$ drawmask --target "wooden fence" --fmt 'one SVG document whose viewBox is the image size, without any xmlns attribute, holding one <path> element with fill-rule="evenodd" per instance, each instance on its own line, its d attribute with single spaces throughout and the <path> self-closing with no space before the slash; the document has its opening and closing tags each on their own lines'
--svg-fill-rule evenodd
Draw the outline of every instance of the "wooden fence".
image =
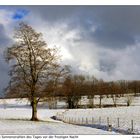
<svg viewBox="0 0 140 140">
<path fill-rule="evenodd" d="M 136 130 L 134 126 L 134 122 L 132 119 L 129 123 L 125 129 L 122 125 L 122 121 L 123 121 L 122 119 L 118 117 L 115 121 L 113 119 L 113 124 L 110 118 L 108 116 L 106 119 L 100 116 L 98 117 L 100 118 L 90 117 L 92 118 L 86 117 L 71 117 L 64 115 L 66 113 L 61 113 L 63 114 L 58 114 L 56 117 L 56 119 L 64 122 L 65 123 L 73 124 L 78 125 L 89 126 L 97 128 L 102 129 L 109 131 L 114 131 L 126 134 L 132 134 L 137 133 L 136 134 L 139 132 L 136 133 L 137 130 Z"/>
</svg>

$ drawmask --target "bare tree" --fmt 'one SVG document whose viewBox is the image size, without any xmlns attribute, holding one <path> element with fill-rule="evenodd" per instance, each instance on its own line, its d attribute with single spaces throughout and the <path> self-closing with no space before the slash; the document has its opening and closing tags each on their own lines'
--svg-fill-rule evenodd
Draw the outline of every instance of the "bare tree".
<svg viewBox="0 0 140 140">
<path fill-rule="evenodd" d="M 89 102 L 89 107 L 94 108 L 94 95 L 90 95 L 88 96 Z"/>
<path fill-rule="evenodd" d="M 102 106 L 102 102 L 103 96 L 105 89 L 105 84 L 103 80 L 101 80 L 103 79 L 99 80 L 98 84 L 98 88 L 99 100 L 99 108 L 103 107 Z"/>
<path fill-rule="evenodd" d="M 81 92 L 83 92 L 83 90 L 82 86 L 84 82 L 84 77 L 81 75 L 73 75 L 75 76 L 68 75 L 70 76 L 66 77 L 63 83 L 62 89 L 63 93 L 66 98 L 66 101 L 68 105 L 68 108 L 77 108 L 78 106 L 78 104 L 81 98 Z"/>
<path fill-rule="evenodd" d="M 47 81 L 46 82 L 44 85 L 44 90 L 41 92 L 45 93 L 43 95 L 43 101 L 47 101 L 50 109 L 55 108 L 57 108 L 57 101 L 60 96 L 64 96 L 62 94 L 62 83 L 66 77 L 70 74 L 70 66 L 68 65 L 66 65 L 64 66 L 59 69 L 58 68 L 58 73 L 55 74 L 51 80 Z"/>
<path fill-rule="evenodd" d="M 119 84 L 116 82 L 112 82 L 114 81 L 108 83 L 108 88 L 109 94 L 110 94 L 114 104 L 114 107 L 118 106 L 117 105 L 117 101 L 118 97 L 117 96 L 119 93 Z"/>
<path fill-rule="evenodd" d="M 11 79 L 9 85 L 7 89 L 7 92 L 15 91 L 21 97 L 23 96 L 28 98 L 30 100 L 32 108 L 32 116 L 31 120 L 35 121 L 38 120 L 37 115 L 37 105 L 39 100 L 42 96 L 41 95 L 43 88 L 45 82 L 51 80 L 58 74 L 58 69 L 60 69 L 60 66 L 58 62 L 59 58 L 57 49 L 55 48 L 49 48 L 46 43 L 42 38 L 42 34 L 41 33 L 37 33 L 32 27 L 22 22 L 19 25 L 16 29 L 14 39 L 15 39 L 15 43 L 5 51 L 5 57 L 7 62 L 8 62 L 13 59 L 10 73 Z"/>
<path fill-rule="evenodd" d="M 125 97 L 125 101 L 127 104 L 127 106 L 130 106 L 134 98 L 134 94 L 133 96 L 132 93 L 130 94 L 126 94 Z"/>
<path fill-rule="evenodd" d="M 117 98 L 118 100 L 117 95 L 113 94 L 112 93 L 111 97 L 113 101 L 114 105 L 114 107 L 117 107 Z"/>
<path fill-rule="evenodd" d="M 94 108 L 95 104 L 94 106 L 94 101 L 95 95 L 96 95 L 98 91 L 96 90 L 98 90 L 97 85 L 98 87 L 98 81 L 93 75 L 91 78 L 91 107 Z"/>
</svg>

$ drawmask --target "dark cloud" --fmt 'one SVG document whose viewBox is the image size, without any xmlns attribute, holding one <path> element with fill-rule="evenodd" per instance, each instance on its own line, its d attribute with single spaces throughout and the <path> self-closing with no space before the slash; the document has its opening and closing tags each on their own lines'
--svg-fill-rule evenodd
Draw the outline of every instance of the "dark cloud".
<svg viewBox="0 0 140 140">
<path fill-rule="evenodd" d="M 104 47 L 117 48 L 115 49 L 127 47 L 126 46 L 135 44 L 136 37 L 139 36 L 140 30 L 140 7 L 138 6 L 44 6 L 38 7 L 40 6 L 35 6 L 33 7 L 29 7 L 27 8 L 32 10 L 30 12 L 35 13 L 45 20 L 49 22 L 56 23 L 54 22 L 60 21 L 64 22 L 69 21 L 70 28 L 75 28 L 80 26 L 81 28 L 85 30 L 85 31 L 82 35 L 84 38 L 96 41 L 99 44 Z M 92 32 L 91 28 L 93 27 L 91 26 L 96 26 L 95 32 Z"/>
<path fill-rule="evenodd" d="M 118 48 L 123 48 L 127 46 L 127 45 L 131 45 L 135 44 L 135 39 L 139 36 L 140 28 L 139 29 L 140 23 L 140 7 L 138 6 L 70 6 L 66 5 L 68 6 L 18 6 L 12 8 L 15 10 L 15 8 L 20 9 L 24 9 L 28 10 L 31 15 L 38 17 L 42 19 L 47 22 L 54 24 L 59 21 L 64 22 L 68 22 L 70 28 L 74 28 L 81 27 L 85 32 L 81 34 L 84 38 L 95 41 L 100 45 L 103 47 Z M 95 32 L 94 32 L 90 29 L 94 26 L 96 27 Z"/>
<path fill-rule="evenodd" d="M 126 51 L 130 52 L 125 48 L 133 48 L 140 39 L 140 6 L 48 6 L 44 7 L 38 7 L 40 8 L 32 7 L 27 7 L 34 13 L 38 14 L 41 18 L 43 20 L 52 24 L 52 25 L 58 22 L 61 23 L 65 23 L 69 26 L 69 30 L 78 29 L 80 30 L 80 40 L 73 40 L 74 43 L 81 42 L 88 42 L 95 44 L 100 52 L 104 49 L 108 49 L 115 50 L 114 55 L 116 50 L 120 50 L 121 54 L 115 57 L 115 59 L 109 50 L 106 54 L 99 53 L 97 60 L 99 64 L 99 69 L 98 67 L 99 72 L 103 72 L 109 75 L 114 75 L 114 78 L 123 78 L 127 78 L 125 74 L 130 72 L 126 71 L 130 68 L 124 68 L 125 64 L 118 64 L 121 60 L 120 58 L 124 50 L 124 55 Z M 83 58 L 84 54 L 85 54 L 85 58 L 90 57 L 92 58 L 92 52 L 94 52 L 95 47 L 85 47 L 81 55 L 81 46 L 74 45 L 78 49 L 69 48 L 72 55 L 73 53 L 74 58 L 77 58 L 79 51 L 80 53 L 79 60 L 84 61 L 85 59 Z M 134 65 L 139 65 L 136 58 L 134 61 L 131 65 L 136 64 Z M 127 55 L 121 59 L 129 59 Z M 130 57 L 135 58 L 132 53 Z M 88 48 L 88 54 L 85 53 Z M 124 77 L 120 76 L 125 75 Z M 86 59 L 89 60 L 91 59 Z M 117 72 L 116 70 L 117 67 Z M 133 69 L 131 72 L 132 73 Z"/>
<path fill-rule="evenodd" d="M 3 94 L 4 87 L 5 89 L 8 83 L 9 78 L 8 75 L 9 67 L 5 62 L 4 55 L 4 51 L 9 44 L 10 44 L 11 40 L 7 35 L 5 30 L 4 25 L 0 24 L 0 35 L 1 33 L 0 40 L 0 98 L 4 93 Z"/>
<path fill-rule="evenodd" d="M 6 47 L 3 45 L 5 45 L 9 42 L 9 38 L 7 36 L 5 32 L 4 26 L 1 24 L 0 25 L 0 47 Z"/>
<path fill-rule="evenodd" d="M 112 75 L 115 69 L 117 64 L 116 65 L 116 61 L 112 61 L 111 59 L 107 60 L 109 59 L 102 59 L 99 61 L 100 67 L 100 69 L 99 70 L 108 74 L 108 75 Z"/>
<path fill-rule="evenodd" d="M 66 64 L 71 64 L 74 69 L 75 73 L 80 73 L 82 69 L 83 69 L 90 74 L 94 74 L 104 79 L 134 79 L 138 78 L 140 66 L 139 61 L 140 58 L 138 54 L 140 50 L 138 46 L 140 41 L 140 6 L 0 6 L 4 10 L 11 11 L 16 14 L 17 11 L 23 10 L 28 11 L 27 15 L 20 19 L 21 14 L 17 16 L 19 20 L 12 19 L 14 16 L 8 17 L 15 21 L 7 25 L 10 29 L 17 25 L 20 20 L 24 20 L 29 23 L 38 30 L 48 35 L 49 41 L 52 39 L 52 42 L 58 44 L 66 49 L 70 54 L 72 58 L 70 60 L 67 56 L 65 60 Z M 11 32 L 6 32 L 4 26 L 0 23 L 0 46 L 2 50 L 0 54 L 0 73 L 2 77 L 0 81 L 1 84 L 0 89 L 4 86 L 2 79 L 8 79 L 7 72 L 8 74 L 8 67 L 5 63 L 3 59 L 3 50 L 5 46 L 9 46 L 10 40 L 8 36 Z M 63 24 L 68 26 L 66 28 L 62 26 Z M 49 38 L 50 34 L 52 36 Z"/>
<path fill-rule="evenodd" d="M 139 17 L 140 11 L 140 7 L 136 6 L 106 6 L 108 7 L 103 7 L 96 10 L 96 20 L 98 25 L 99 23 L 99 27 L 93 35 L 97 42 L 103 46 L 113 48 L 123 48 L 127 46 L 127 45 L 131 45 L 135 44 L 135 37 L 138 36 L 139 36 L 140 30 L 139 26 L 140 24 L 140 15 Z"/>
</svg>

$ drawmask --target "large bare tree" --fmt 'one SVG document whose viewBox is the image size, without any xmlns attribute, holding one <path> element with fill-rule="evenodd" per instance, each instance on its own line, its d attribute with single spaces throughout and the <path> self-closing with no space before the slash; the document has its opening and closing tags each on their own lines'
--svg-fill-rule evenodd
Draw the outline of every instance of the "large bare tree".
<svg viewBox="0 0 140 140">
<path fill-rule="evenodd" d="M 60 75 L 58 71 L 62 71 L 58 62 L 60 57 L 59 58 L 58 52 L 56 48 L 49 48 L 46 43 L 42 38 L 42 34 L 37 32 L 30 26 L 22 22 L 18 26 L 15 31 L 15 35 L 14 37 L 15 43 L 5 51 L 5 57 L 8 63 L 10 60 L 14 60 L 10 63 L 12 64 L 10 74 L 11 78 L 7 91 L 8 92 L 12 91 L 13 93 L 15 90 L 15 93 L 20 95 L 20 97 L 28 97 L 31 103 L 32 109 L 32 116 L 31 120 L 35 121 L 38 120 L 37 115 L 37 105 L 39 100 L 42 96 L 41 94 L 44 89 L 43 89 L 45 84 L 46 87 L 46 83 L 50 80 L 52 80 L 57 79 L 53 77 Z"/>
</svg>

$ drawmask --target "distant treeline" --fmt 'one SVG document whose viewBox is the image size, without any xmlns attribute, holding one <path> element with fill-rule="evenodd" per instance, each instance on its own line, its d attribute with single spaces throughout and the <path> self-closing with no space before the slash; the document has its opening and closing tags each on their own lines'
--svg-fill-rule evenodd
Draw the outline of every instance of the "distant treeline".
<svg viewBox="0 0 140 140">
<path fill-rule="evenodd" d="M 95 95 L 99 95 L 99 101 L 100 99 L 99 107 L 103 106 L 102 105 L 102 98 L 105 96 L 113 98 L 114 106 L 116 106 L 116 102 L 118 97 L 122 97 L 127 95 L 134 96 L 139 96 L 140 90 L 140 81 L 129 81 L 125 80 L 113 81 L 104 81 L 101 79 L 99 80 L 93 76 L 76 75 L 72 75 L 67 77 L 66 77 L 62 83 L 58 86 L 58 90 L 56 93 L 60 96 L 66 97 L 65 98 L 68 105 L 68 108 L 76 108 L 78 107 L 78 103 L 81 98 L 81 96 L 87 96 L 88 98 L 91 102 L 91 107 L 94 107 L 94 99 Z M 131 97 L 127 97 L 127 104 L 129 107 L 132 98 Z"/>
<path fill-rule="evenodd" d="M 134 81 L 127 80 L 109 81 L 105 81 L 101 79 L 100 80 L 94 77 L 95 76 L 75 75 L 70 75 L 66 77 L 54 83 L 54 81 L 50 81 L 44 85 L 44 89 L 40 92 L 42 93 L 37 93 L 37 96 L 40 97 L 71 97 L 75 98 L 79 96 L 85 96 L 85 95 L 89 96 L 100 95 L 100 96 L 105 95 L 111 95 L 122 96 L 125 94 L 134 94 L 136 97 L 137 93 L 140 93 L 140 81 L 132 80 Z M 26 89 L 22 91 L 25 92 L 25 94 L 19 94 L 19 92 L 18 87 L 14 87 L 14 89 L 10 91 L 6 94 L 5 98 L 18 98 L 18 97 L 22 98 L 27 97 L 26 90 Z"/>
<path fill-rule="evenodd" d="M 101 79 L 99 80 L 93 76 L 75 75 L 74 76 L 70 76 L 66 77 L 62 83 L 59 86 L 60 92 L 59 90 L 60 95 L 68 96 L 69 95 L 93 95 L 91 96 L 98 95 L 111 95 L 113 94 L 118 95 L 129 94 L 133 94 L 140 93 L 140 81 L 135 81 L 137 80 L 131 81 L 124 80 L 112 81 L 105 81 Z"/>
</svg>

